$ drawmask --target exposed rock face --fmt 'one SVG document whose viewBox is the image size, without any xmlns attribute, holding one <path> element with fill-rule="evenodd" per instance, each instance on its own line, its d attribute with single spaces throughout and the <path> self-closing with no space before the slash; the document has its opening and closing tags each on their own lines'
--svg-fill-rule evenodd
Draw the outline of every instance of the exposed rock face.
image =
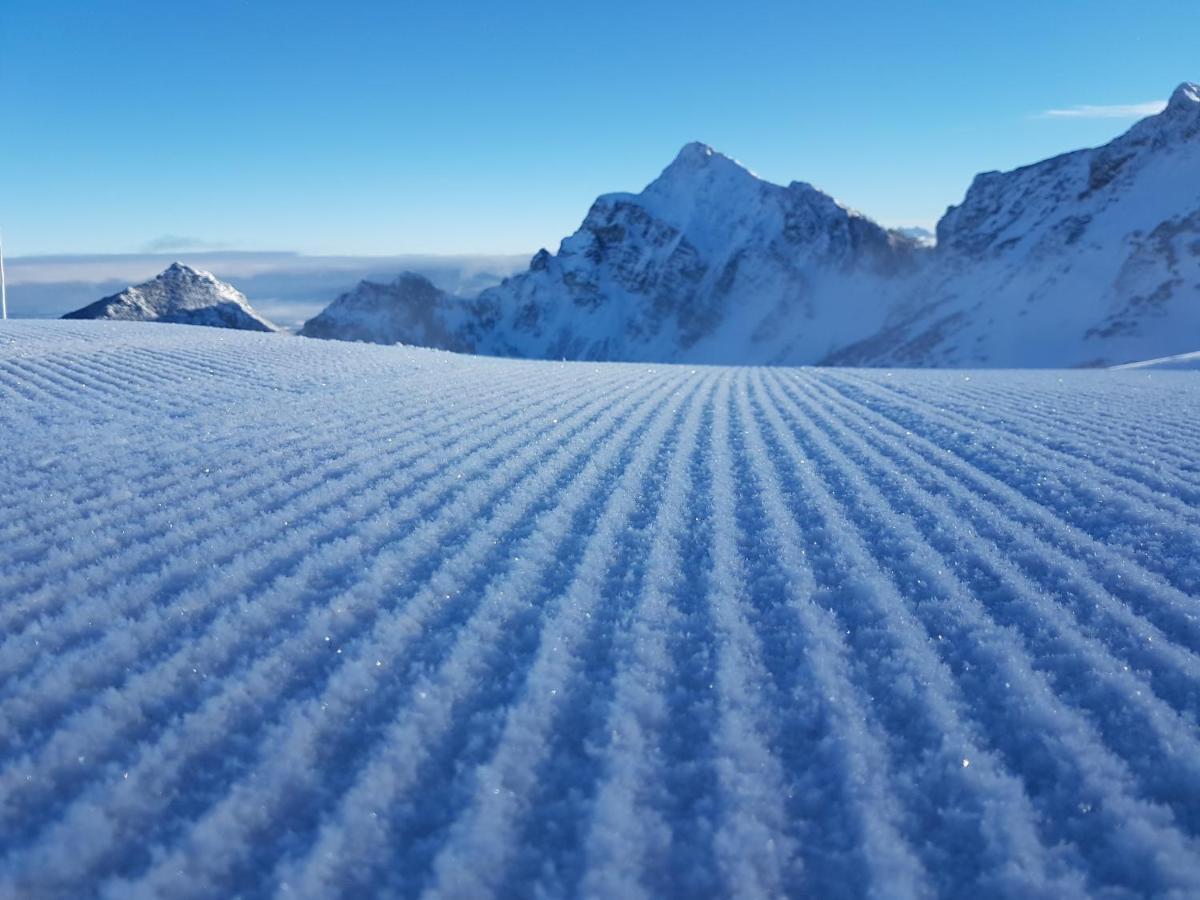
<svg viewBox="0 0 1200 900">
<path fill-rule="evenodd" d="M 210 273 L 176 262 L 150 281 L 132 287 L 65 315 L 63 319 L 104 319 L 149 321 L 262 331 L 276 331 L 275 326 L 256 312 L 243 295 L 230 285 L 218 279 Z"/>
</svg>

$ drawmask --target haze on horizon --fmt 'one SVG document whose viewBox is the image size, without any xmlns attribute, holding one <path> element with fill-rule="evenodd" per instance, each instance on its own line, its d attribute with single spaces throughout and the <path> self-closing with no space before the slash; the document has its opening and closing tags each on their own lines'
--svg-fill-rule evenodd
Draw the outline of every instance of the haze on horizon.
<svg viewBox="0 0 1200 900">
<path fill-rule="evenodd" d="M 137 0 L 104 6 L 13 1 L 0 14 L 0 74 L 10 138 L 0 145 L 0 219 L 8 255 L 285 250 L 311 254 L 523 254 L 559 244 L 601 192 L 641 190 L 688 140 L 704 140 L 773 182 L 808 181 L 886 225 L 932 226 L 948 204 L 958 203 L 976 171 L 1009 168 L 1109 139 L 1160 104 L 1174 84 L 1196 76 L 1194 46 L 1200 11 L 1182 2 L 1157 3 L 1154 15 L 1119 2 L 1060 4 L 1052 17 L 1028 0 L 988 10 L 947 3 L 861 3 L 852 11 L 810 3 L 695 4 L 687 15 L 622 2 L 566 12 L 547 3 L 527 4 L 520 14 L 484 3 L 395 5 L 371 2 L 336 8 L 316 3 L 213 4 L 200 13 Z"/>
</svg>

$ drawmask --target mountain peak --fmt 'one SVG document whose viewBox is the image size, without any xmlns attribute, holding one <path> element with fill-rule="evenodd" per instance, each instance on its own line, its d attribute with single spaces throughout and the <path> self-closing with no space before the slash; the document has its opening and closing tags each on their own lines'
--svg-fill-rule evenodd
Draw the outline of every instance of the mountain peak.
<svg viewBox="0 0 1200 900">
<path fill-rule="evenodd" d="M 685 177 L 704 172 L 735 172 L 755 177 L 749 170 L 730 157 L 701 142 L 692 142 L 685 145 L 663 172 L 660 178 L 670 176 L 672 180 L 678 177 Z"/>
<path fill-rule="evenodd" d="M 176 261 L 152 279 L 67 314 L 62 318 L 77 319 L 115 319 L 203 325 L 262 331 L 275 331 L 276 327 L 259 315 L 237 289 L 212 275 Z"/>
<path fill-rule="evenodd" d="M 198 279 L 216 281 L 215 277 L 208 273 L 197 269 L 179 261 L 175 261 L 156 277 L 157 280 L 168 281 L 193 281 Z"/>
<path fill-rule="evenodd" d="M 1188 110 L 1194 112 L 1200 110 L 1200 84 L 1189 82 L 1184 82 L 1178 86 L 1172 94 L 1168 103 L 1167 110 L 1172 111 Z"/>
<path fill-rule="evenodd" d="M 723 204 L 737 197 L 746 197 L 761 184 L 757 177 L 735 160 L 700 142 L 694 142 L 685 145 L 670 164 L 638 196 L 639 201 L 667 220 L 677 224 L 687 218 L 698 205 L 711 204 L 715 199 Z"/>
<path fill-rule="evenodd" d="M 393 285 L 399 287 L 428 287 L 437 290 L 430 279 L 423 275 L 409 270 L 407 270 L 397 275 L 393 281 Z"/>
<path fill-rule="evenodd" d="M 711 146 L 697 141 L 693 141 L 684 145 L 676 156 L 676 162 L 683 161 L 702 162 L 712 157 L 716 152 Z"/>
<path fill-rule="evenodd" d="M 444 348 L 460 352 L 469 352 L 474 348 L 468 341 L 452 333 L 444 322 L 454 299 L 421 274 L 405 270 L 389 282 L 363 280 L 352 290 L 340 295 L 318 315 L 306 321 L 299 333 L 302 337 L 359 341 L 383 344 L 403 343 Z"/>
</svg>

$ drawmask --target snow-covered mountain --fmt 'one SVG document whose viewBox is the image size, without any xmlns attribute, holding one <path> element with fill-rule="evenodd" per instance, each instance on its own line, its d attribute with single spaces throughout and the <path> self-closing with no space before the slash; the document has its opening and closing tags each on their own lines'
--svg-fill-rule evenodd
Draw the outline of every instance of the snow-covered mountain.
<svg viewBox="0 0 1200 900">
<path fill-rule="evenodd" d="M 166 322 L 259 331 L 275 331 L 276 327 L 254 310 L 244 295 L 210 273 L 176 262 L 154 278 L 64 315 L 63 319 L 110 319 Z"/>
<path fill-rule="evenodd" d="M 304 327 L 301 334 L 391 343 L 406 342 L 502 356 L 585 359 L 722 361 L 811 360 L 865 336 L 883 324 L 899 276 L 915 270 L 918 242 L 887 230 L 807 184 L 797 182 L 784 187 L 761 180 L 733 160 L 695 142 L 684 147 L 675 160 L 641 194 L 611 193 L 596 200 L 578 231 L 563 241 L 557 254 L 539 250 L 528 270 L 471 299 L 449 297 L 415 276 L 405 275 L 393 285 L 362 284 Z"/>
<path fill-rule="evenodd" d="M 390 344 L 401 343 L 464 351 L 472 349 L 455 335 L 447 325 L 449 306 L 463 301 L 452 298 L 418 273 L 405 272 L 388 284 L 363 280 L 352 290 L 341 295 L 317 316 L 307 321 L 299 332 L 302 336 Z"/>
<path fill-rule="evenodd" d="M 608 194 L 596 200 L 579 230 L 561 243 L 558 253 L 538 252 L 528 271 L 480 294 L 463 329 L 476 349 L 492 354 L 577 359 L 678 360 L 720 362 L 812 359 L 863 335 L 882 322 L 891 301 L 890 287 L 915 268 L 916 244 L 843 206 L 809 184 L 796 182 L 784 187 L 761 180 L 733 160 L 700 143 L 687 144 L 672 163 L 641 194 Z"/>
<path fill-rule="evenodd" d="M 977 176 L 960 205 L 949 209 L 938 225 L 936 242 L 914 228 L 887 230 L 806 183 L 774 186 L 703 144 L 689 144 L 641 194 L 605 194 L 595 202 L 578 231 L 563 241 L 556 254 L 539 250 L 527 270 L 470 299 L 447 296 L 422 279 L 406 275 L 392 285 L 362 284 L 305 327 L 304 334 L 391 343 L 403 342 L 502 356 L 653 361 L 936 366 L 1105 366 L 1193 350 L 1200 337 L 1200 87 L 1185 83 L 1175 91 L 1167 107 L 1101 148 L 1076 151 L 1007 173 L 989 172 Z"/>
<path fill-rule="evenodd" d="M 1033 366 L 1107 365 L 1191 351 L 1200 340 L 1200 85 L 1184 84 L 1175 90 L 1164 112 L 1145 119 L 1105 146 L 1073 152 L 1006 173 L 990 172 L 977 175 L 962 204 L 949 210 L 938 225 L 935 264 L 925 269 L 879 333 L 822 360 L 842 364 Z"/>
</svg>

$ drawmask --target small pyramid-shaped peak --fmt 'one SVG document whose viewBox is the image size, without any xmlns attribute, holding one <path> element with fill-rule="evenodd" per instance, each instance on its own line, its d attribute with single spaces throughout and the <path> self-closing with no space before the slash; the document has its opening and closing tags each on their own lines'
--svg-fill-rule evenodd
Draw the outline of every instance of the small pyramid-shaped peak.
<svg viewBox="0 0 1200 900">
<path fill-rule="evenodd" d="M 115 319 L 177 323 L 273 332 L 277 328 L 257 313 L 237 289 L 208 272 L 199 270 L 180 262 L 174 262 L 155 277 L 68 314 L 63 318 L 80 319 Z"/>
</svg>

